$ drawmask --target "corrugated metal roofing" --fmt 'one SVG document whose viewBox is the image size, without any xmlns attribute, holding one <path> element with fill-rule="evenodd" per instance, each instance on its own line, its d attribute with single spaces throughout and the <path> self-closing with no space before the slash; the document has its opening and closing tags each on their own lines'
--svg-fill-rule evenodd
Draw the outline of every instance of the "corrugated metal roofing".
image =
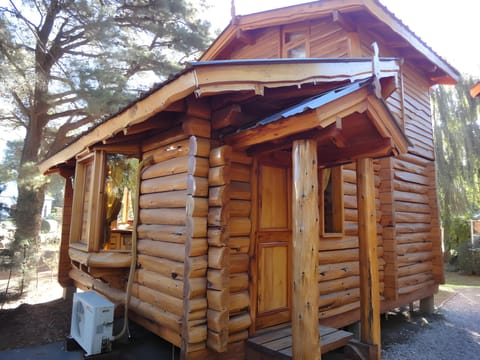
<svg viewBox="0 0 480 360">
<path fill-rule="evenodd" d="M 239 131 L 251 129 L 261 126 L 308 111 L 316 109 L 331 102 L 347 95 L 363 87 L 372 85 L 373 77 L 369 77 L 364 79 L 358 80 L 350 84 L 344 85 L 307 99 L 295 105 L 267 117 L 252 124 L 250 124 L 238 130 Z"/>
</svg>

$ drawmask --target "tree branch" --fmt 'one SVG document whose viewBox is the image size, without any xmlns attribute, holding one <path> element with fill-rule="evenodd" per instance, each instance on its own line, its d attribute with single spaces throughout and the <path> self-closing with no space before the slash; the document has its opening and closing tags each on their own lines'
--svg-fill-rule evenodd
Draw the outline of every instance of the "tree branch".
<svg viewBox="0 0 480 360">
<path fill-rule="evenodd" d="M 65 104 L 72 103 L 80 99 L 81 98 L 77 95 L 69 98 L 65 98 L 54 101 L 49 102 L 49 106 L 52 108 Z"/>
<path fill-rule="evenodd" d="M 72 109 L 61 112 L 47 115 L 49 121 L 57 119 L 64 117 L 79 116 L 88 116 L 88 112 L 86 110 L 82 109 Z"/>
<path fill-rule="evenodd" d="M 70 132 L 88 124 L 92 122 L 94 118 L 89 115 L 77 121 L 73 122 L 71 118 L 57 130 L 54 140 L 50 145 L 50 148 L 47 155 L 48 156 L 55 153 L 65 146 L 68 138 L 67 135 Z"/>
<path fill-rule="evenodd" d="M 28 108 L 26 107 L 17 93 L 13 90 L 12 89 L 11 94 L 15 101 L 21 113 L 26 117 L 30 117 L 30 113 Z"/>
</svg>

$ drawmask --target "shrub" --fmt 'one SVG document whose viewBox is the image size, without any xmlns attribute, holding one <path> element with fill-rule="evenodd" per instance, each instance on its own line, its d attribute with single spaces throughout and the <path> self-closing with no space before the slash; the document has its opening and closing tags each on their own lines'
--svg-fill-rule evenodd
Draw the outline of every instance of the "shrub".
<svg viewBox="0 0 480 360">
<path fill-rule="evenodd" d="M 480 275 L 480 249 L 473 249 L 470 243 L 464 243 L 458 246 L 458 266 L 459 270 L 466 274 L 475 274 Z"/>
</svg>

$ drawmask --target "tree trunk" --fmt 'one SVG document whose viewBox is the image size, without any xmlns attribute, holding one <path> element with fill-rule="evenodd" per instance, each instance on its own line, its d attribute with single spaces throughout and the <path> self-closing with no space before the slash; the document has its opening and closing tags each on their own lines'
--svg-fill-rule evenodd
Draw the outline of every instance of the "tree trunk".
<svg viewBox="0 0 480 360">
<path fill-rule="evenodd" d="M 20 266 L 21 270 L 21 292 L 23 292 L 23 288 L 28 285 L 29 273 L 35 268 L 39 245 L 39 236 L 41 227 L 42 211 L 44 201 L 46 182 L 39 172 L 37 166 L 40 144 L 42 136 L 42 131 L 36 126 L 28 127 L 21 158 L 17 181 L 18 194 L 16 208 L 14 214 L 14 218 L 16 226 L 15 237 L 13 245 L 13 250 L 16 266 Z M 30 123 L 35 121 L 31 118 Z"/>
</svg>

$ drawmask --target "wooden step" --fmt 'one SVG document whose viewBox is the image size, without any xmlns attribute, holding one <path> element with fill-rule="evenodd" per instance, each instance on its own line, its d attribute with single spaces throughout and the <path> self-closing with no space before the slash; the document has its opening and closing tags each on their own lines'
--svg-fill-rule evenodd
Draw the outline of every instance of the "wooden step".
<svg viewBox="0 0 480 360">
<path fill-rule="evenodd" d="M 248 359 L 266 360 L 273 359 L 292 359 L 292 330 L 290 325 L 283 325 L 263 330 L 251 338 L 247 340 L 246 354 Z M 353 338 L 353 334 L 345 331 L 319 325 L 321 353 L 325 353 L 344 346 Z"/>
</svg>

